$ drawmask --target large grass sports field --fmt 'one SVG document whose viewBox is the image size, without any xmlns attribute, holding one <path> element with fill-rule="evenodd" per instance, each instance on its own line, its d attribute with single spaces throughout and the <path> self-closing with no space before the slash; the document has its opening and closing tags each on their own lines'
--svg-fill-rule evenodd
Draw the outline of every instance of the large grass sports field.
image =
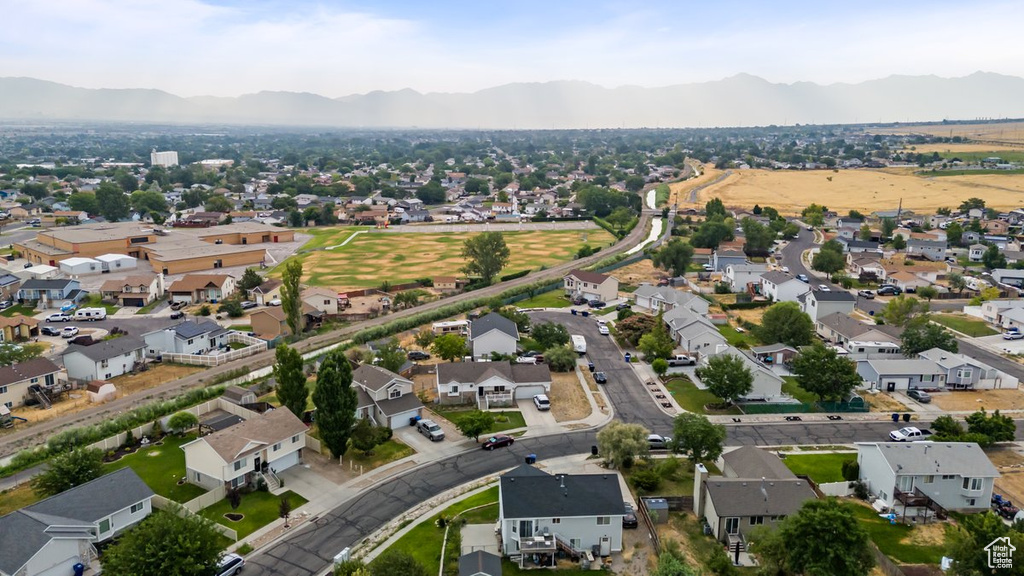
<svg viewBox="0 0 1024 576">
<path fill-rule="evenodd" d="M 459 269 L 465 264 L 460 255 L 464 241 L 476 233 L 384 233 L 369 231 L 351 238 L 344 246 L 331 249 L 320 249 L 295 257 L 302 260 L 304 269 L 303 283 L 339 290 L 377 287 L 385 280 L 395 285 L 440 275 L 461 276 Z M 502 274 L 509 274 L 526 269 L 537 270 L 542 266 L 549 267 L 572 259 L 583 244 L 604 248 L 613 243 L 613 236 L 602 229 L 584 230 L 547 230 L 504 232 L 504 239 L 511 252 L 510 262 Z M 323 229 L 314 235 L 313 247 L 337 246 L 353 235 L 353 228 L 338 228 L 333 233 L 331 229 Z M 278 278 L 283 268 L 279 267 L 270 274 Z"/>
</svg>

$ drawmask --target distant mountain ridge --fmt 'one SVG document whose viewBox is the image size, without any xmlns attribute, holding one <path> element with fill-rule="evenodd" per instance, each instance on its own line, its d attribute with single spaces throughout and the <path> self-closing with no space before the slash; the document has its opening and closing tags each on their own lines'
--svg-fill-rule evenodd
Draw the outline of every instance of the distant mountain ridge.
<svg viewBox="0 0 1024 576">
<path fill-rule="evenodd" d="M 159 123 L 216 123 L 346 127 L 397 127 L 495 129 L 690 127 L 933 121 L 955 119 L 1024 117 L 1024 78 L 981 72 L 963 77 L 895 76 L 855 84 L 773 83 L 744 73 L 717 81 L 650 88 L 631 86 L 607 88 L 580 81 L 507 84 L 470 93 L 420 93 L 413 90 L 379 91 L 333 99 L 310 93 L 266 91 L 234 97 L 181 97 L 156 89 L 87 89 L 31 78 L 0 78 L 0 120 L 93 120 Z"/>
</svg>

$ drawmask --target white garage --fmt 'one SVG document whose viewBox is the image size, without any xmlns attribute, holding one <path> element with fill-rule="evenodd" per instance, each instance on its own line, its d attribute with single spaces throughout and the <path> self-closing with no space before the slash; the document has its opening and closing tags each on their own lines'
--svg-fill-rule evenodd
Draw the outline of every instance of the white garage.
<svg viewBox="0 0 1024 576">
<path fill-rule="evenodd" d="M 524 399 L 528 400 L 539 394 L 547 394 L 550 390 L 550 385 L 538 384 L 531 384 L 527 385 L 516 385 L 514 392 L 514 399 L 519 400 Z"/>
</svg>

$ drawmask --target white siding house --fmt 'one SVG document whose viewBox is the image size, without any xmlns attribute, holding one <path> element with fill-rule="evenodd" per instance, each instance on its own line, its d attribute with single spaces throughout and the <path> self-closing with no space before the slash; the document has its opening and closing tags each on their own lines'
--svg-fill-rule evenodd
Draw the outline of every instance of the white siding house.
<svg viewBox="0 0 1024 576">
<path fill-rule="evenodd" d="M 148 356 L 155 357 L 165 353 L 192 354 L 204 354 L 227 343 L 228 330 L 211 321 L 197 322 L 185 321 L 165 329 L 143 335 L 146 345 L 146 352 Z"/>
<path fill-rule="evenodd" d="M 766 297 L 776 302 L 797 302 L 799 297 L 810 290 L 809 285 L 797 279 L 793 275 L 778 271 L 772 271 L 761 276 L 761 294 Z"/>
<path fill-rule="evenodd" d="M 753 382 L 751 390 L 743 399 L 754 400 L 768 400 L 782 396 L 781 388 L 784 380 L 761 363 L 755 360 L 743 352 L 729 345 L 718 345 L 713 354 L 701 357 L 701 365 L 706 366 L 712 357 L 723 354 L 727 354 L 741 359 L 753 376 Z"/>
<path fill-rule="evenodd" d="M 518 328 L 514 322 L 496 313 L 492 312 L 470 323 L 469 336 L 473 357 L 477 359 L 490 359 L 493 352 L 505 355 L 515 355 L 519 337 Z"/>
<path fill-rule="evenodd" d="M 747 264 L 731 264 L 726 267 L 723 274 L 723 281 L 729 285 L 732 292 L 746 292 L 748 284 L 755 283 L 760 283 L 760 279 L 768 270 L 766 266 L 762 264 Z"/>
<path fill-rule="evenodd" d="M 411 419 L 422 415 L 423 405 L 419 398 L 414 394 L 412 381 L 386 369 L 368 364 L 363 364 L 353 371 L 353 382 L 363 394 L 360 395 L 359 417 L 369 417 L 378 425 L 394 429 L 410 425 Z"/>
<path fill-rule="evenodd" d="M 109 340 L 101 341 L 88 346 L 73 344 L 66 349 L 62 357 L 69 379 L 84 381 L 105 380 L 134 371 L 144 360 L 145 342 L 137 337 L 128 335 Z"/>
</svg>

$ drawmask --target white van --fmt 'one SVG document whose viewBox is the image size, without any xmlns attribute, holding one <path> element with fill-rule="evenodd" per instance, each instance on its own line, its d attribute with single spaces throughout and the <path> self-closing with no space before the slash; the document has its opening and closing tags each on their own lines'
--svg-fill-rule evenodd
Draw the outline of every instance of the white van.
<svg viewBox="0 0 1024 576">
<path fill-rule="evenodd" d="M 76 311 L 73 318 L 77 321 L 93 321 L 104 320 L 106 317 L 106 308 L 83 308 Z"/>
</svg>

